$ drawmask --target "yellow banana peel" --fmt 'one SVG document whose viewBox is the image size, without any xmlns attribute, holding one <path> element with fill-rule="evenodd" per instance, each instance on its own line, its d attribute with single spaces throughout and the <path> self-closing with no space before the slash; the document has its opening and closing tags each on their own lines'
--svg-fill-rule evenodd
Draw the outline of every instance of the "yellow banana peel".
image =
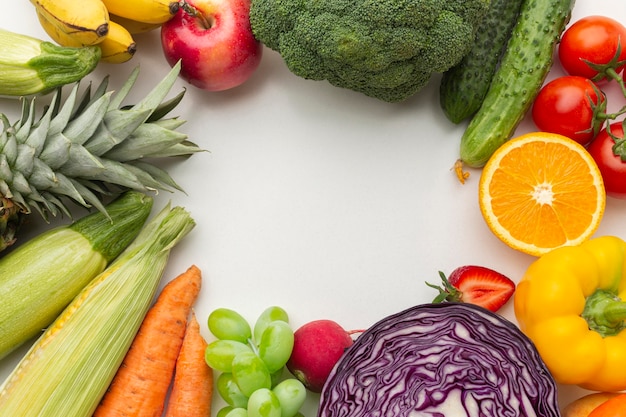
<svg viewBox="0 0 626 417">
<path fill-rule="evenodd" d="M 38 15 L 42 16 L 50 26 L 54 27 L 54 30 L 43 28 L 60 34 L 56 37 L 66 38 L 64 35 L 73 40 L 71 43 L 78 46 L 87 46 L 94 45 L 104 40 L 109 30 L 109 16 L 108 11 L 104 4 L 101 0 L 30 0 L 36 10 Z M 63 46 L 71 46 L 67 45 L 60 44 Z"/>
<path fill-rule="evenodd" d="M 139 22 L 154 24 L 161 24 L 166 22 L 172 18 L 178 11 L 180 7 L 179 1 L 171 0 L 102 0 L 109 12 L 114 15 Z"/>
</svg>

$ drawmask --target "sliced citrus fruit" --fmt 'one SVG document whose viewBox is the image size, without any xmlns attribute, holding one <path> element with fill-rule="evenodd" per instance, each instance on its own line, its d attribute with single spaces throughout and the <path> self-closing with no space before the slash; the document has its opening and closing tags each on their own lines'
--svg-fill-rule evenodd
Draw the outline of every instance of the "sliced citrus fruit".
<svg viewBox="0 0 626 417">
<path fill-rule="evenodd" d="M 539 256 L 557 247 L 579 244 L 591 237 L 598 227 L 604 213 L 606 197 L 601 174 L 593 159 L 583 146 L 570 139 L 558 134 L 539 132 L 532 132 L 512 139 L 500 147 L 484 166 L 479 183 L 479 206 L 486 223 L 495 235 L 512 248 L 535 256 Z"/>
</svg>

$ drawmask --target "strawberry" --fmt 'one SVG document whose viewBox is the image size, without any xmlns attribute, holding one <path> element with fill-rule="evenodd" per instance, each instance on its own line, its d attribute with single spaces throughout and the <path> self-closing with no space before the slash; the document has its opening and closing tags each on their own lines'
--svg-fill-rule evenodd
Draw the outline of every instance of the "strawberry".
<svg viewBox="0 0 626 417">
<path fill-rule="evenodd" d="M 474 304 L 485 308 L 493 312 L 497 311 L 508 301 L 515 291 L 515 283 L 510 279 L 501 273 L 485 267 L 472 265 L 457 267 L 448 278 L 440 271 L 439 273 L 443 283 L 442 287 L 427 283 L 428 286 L 439 290 L 439 295 L 432 301 L 435 303 L 446 301 L 463 302 Z"/>
</svg>

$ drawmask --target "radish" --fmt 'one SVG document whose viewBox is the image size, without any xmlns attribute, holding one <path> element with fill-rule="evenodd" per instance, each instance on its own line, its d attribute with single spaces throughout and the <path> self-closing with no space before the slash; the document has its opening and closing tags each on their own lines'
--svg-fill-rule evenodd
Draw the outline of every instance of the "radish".
<svg viewBox="0 0 626 417">
<path fill-rule="evenodd" d="M 294 332 L 294 346 L 287 366 L 288 370 L 312 392 L 321 392 L 324 384 L 334 366 L 347 348 L 353 344 L 351 333 L 342 328 L 339 324 L 331 320 L 315 320 L 302 326 Z"/>
</svg>

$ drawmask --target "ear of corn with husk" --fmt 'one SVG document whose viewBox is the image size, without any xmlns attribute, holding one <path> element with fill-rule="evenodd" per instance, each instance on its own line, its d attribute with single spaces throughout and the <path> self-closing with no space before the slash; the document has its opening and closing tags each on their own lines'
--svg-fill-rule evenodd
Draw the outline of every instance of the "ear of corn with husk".
<svg viewBox="0 0 626 417">
<path fill-rule="evenodd" d="M 61 416 L 82 417 L 91 416 L 122 361 L 156 293 L 171 250 L 194 226 L 194 221 L 184 209 L 168 205 L 147 223 L 133 243 L 102 273 L 91 282 L 72 302 L 27 353 L 0 388 L 0 416 L 41 417 L 57 417 Z"/>
<path fill-rule="evenodd" d="M 132 242 L 139 232 L 150 214 L 153 202 L 152 198 L 140 192 L 128 191 L 106 206 L 108 217 L 102 212 L 90 213 L 70 225 L 56 227 L 38 235 L 20 245 L 0 259 L 0 345 L 0 358 L 5 356 L 24 342 L 40 334 L 61 312 L 83 288 Z"/>
</svg>

